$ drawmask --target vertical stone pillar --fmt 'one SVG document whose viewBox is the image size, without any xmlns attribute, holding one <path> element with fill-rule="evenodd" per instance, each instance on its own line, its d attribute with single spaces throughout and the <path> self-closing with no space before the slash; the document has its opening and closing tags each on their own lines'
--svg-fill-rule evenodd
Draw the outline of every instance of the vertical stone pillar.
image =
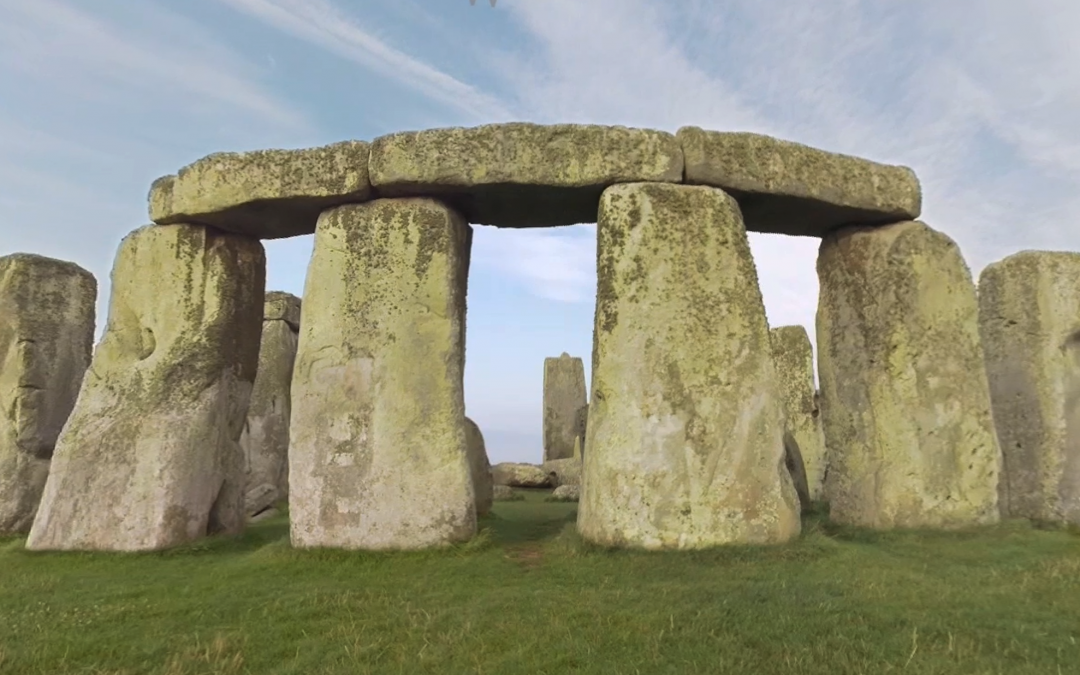
<svg viewBox="0 0 1080 675">
<path fill-rule="evenodd" d="M 294 546 L 357 549 L 415 549 L 439 546 L 471 538 L 476 532 L 476 510 L 468 460 L 463 388 L 464 312 L 469 227 L 458 214 L 437 201 L 424 198 L 385 199 L 331 209 L 320 215 L 305 287 L 298 352 L 293 382 L 289 456 L 291 537 Z"/>
<path fill-rule="evenodd" d="M 467 439 L 467 449 L 474 494 L 476 512 L 477 516 L 485 516 L 490 513 L 493 502 L 493 479 L 490 462 L 486 452 L 485 442 L 481 431 L 476 423 L 466 416 L 465 420 Z"/>
<path fill-rule="evenodd" d="M 722 190 L 706 187 L 639 183 L 615 185 L 602 192 L 598 217 L 598 292 L 594 334 L 593 379 L 578 525 L 584 539 L 606 545 L 651 549 L 708 547 L 719 544 L 785 542 L 800 532 L 798 499 L 784 463 L 782 413 L 763 302 L 738 204 Z"/>
<path fill-rule="evenodd" d="M 15 254 L 0 257 L 0 535 L 21 534 L 29 531 L 40 501 L 57 438 L 75 403 L 84 374 L 90 362 L 95 324 L 96 280 L 90 272 L 72 263 L 30 254 Z"/>
<path fill-rule="evenodd" d="M 559 358 L 544 358 L 543 396 L 543 429 L 544 461 L 572 458 L 574 451 L 574 439 L 583 433 L 583 422 L 581 410 L 587 406 L 586 386 L 583 363 L 581 358 L 571 356 L 564 352 Z"/>
<path fill-rule="evenodd" d="M 245 508 L 248 515 L 253 515 L 288 495 L 288 462 L 289 420 L 291 412 L 290 389 L 298 339 L 301 299 L 288 293 L 273 291 L 265 295 L 259 364 L 240 444 L 244 453 L 246 473 Z"/>
<path fill-rule="evenodd" d="M 990 398 L 978 328 L 976 293 L 968 268 L 953 240 L 915 220 L 885 226 L 844 228 L 823 238 L 817 263 L 820 287 L 816 329 L 824 431 L 830 459 L 825 488 L 832 519 L 840 523 L 875 528 L 949 528 L 991 523 L 998 519 L 997 492 L 1001 456 L 990 411 Z"/>
<path fill-rule="evenodd" d="M 984 268 L 979 281 L 980 331 L 985 351 L 995 426 L 1003 455 L 1003 472 L 998 491 L 1003 515 L 1043 521 L 1080 524 L 1080 253 L 1023 251 Z"/>
<path fill-rule="evenodd" d="M 826 463 L 826 452 L 820 416 L 815 394 L 813 349 L 805 328 L 800 325 L 776 327 L 770 331 L 773 356 L 787 421 L 786 426 L 800 452 L 805 470 L 809 499 L 818 500 L 823 499 L 823 486 Z"/>
<path fill-rule="evenodd" d="M 70 418 L 58 440 L 42 501 L 26 546 L 32 549 L 152 550 L 178 545 L 215 533 L 237 533 L 243 528 L 243 454 L 238 444 L 257 366 L 266 258 L 260 241 L 195 225 L 146 226 L 124 237 L 114 263 L 108 322 Z"/>
</svg>

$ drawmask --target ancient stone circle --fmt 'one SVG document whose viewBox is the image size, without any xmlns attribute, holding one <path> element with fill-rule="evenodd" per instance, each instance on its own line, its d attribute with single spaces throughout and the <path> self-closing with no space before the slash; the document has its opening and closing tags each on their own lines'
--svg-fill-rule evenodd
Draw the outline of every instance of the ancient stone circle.
<svg viewBox="0 0 1080 675">
<path fill-rule="evenodd" d="M 91 358 L 96 281 L 72 264 L 20 253 L 0 259 L 0 533 L 28 533 L 27 548 L 134 551 L 169 548 L 215 533 L 234 533 L 287 500 L 293 546 L 371 549 L 429 549 L 471 539 L 494 500 L 513 497 L 509 484 L 557 487 L 556 499 L 578 500 L 578 530 L 586 540 L 608 546 L 655 549 L 788 541 L 800 533 L 800 512 L 814 501 L 828 501 L 833 521 L 872 528 L 958 528 L 1012 517 L 1080 524 L 1080 253 L 1022 252 L 986 268 L 977 288 L 955 242 L 920 221 L 921 188 L 913 171 L 758 135 L 682 128 L 676 134 L 625 127 L 513 123 L 404 133 L 310 149 L 213 154 L 153 183 L 149 197 L 150 224 L 123 239 L 114 264 L 107 327 Z M 597 293 L 589 400 L 581 360 L 565 354 L 544 362 L 544 464 L 490 466 L 480 429 L 465 414 L 463 382 L 471 223 L 515 228 L 559 226 L 597 222 Z M 816 327 L 820 390 L 815 390 L 811 343 L 800 325 L 769 329 L 746 231 L 819 237 L 820 297 Z M 265 254 L 259 240 L 315 234 L 303 299 L 265 290 Z"/>
</svg>

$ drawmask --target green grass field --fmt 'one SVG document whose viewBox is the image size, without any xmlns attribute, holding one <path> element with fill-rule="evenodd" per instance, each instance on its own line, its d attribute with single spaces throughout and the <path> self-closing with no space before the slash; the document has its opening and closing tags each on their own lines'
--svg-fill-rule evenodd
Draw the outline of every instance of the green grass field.
<svg viewBox="0 0 1080 675">
<path fill-rule="evenodd" d="M 735 547 L 692 553 L 607 552 L 582 544 L 574 531 L 575 504 L 543 502 L 544 493 L 531 492 L 525 501 L 499 503 L 474 543 L 442 552 L 382 554 L 290 550 L 285 516 L 253 525 L 242 538 L 214 540 L 173 552 L 136 555 L 29 553 L 20 539 L 0 539 L 0 674 L 148 674 L 487 673 L 500 675 L 549 673 L 817 673 L 1080 674 L 1080 535 L 1015 523 L 964 533 L 872 533 L 831 529 L 821 515 L 809 515 L 799 542 L 772 548 Z"/>
</svg>

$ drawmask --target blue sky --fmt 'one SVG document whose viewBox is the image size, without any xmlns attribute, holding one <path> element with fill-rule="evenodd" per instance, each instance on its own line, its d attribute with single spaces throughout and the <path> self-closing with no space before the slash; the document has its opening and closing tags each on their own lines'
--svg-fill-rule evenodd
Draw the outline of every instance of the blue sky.
<svg viewBox="0 0 1080 675">
<path fill-rule="evenodd" d="M 1080 250 L 1080 4 L 1073 0 L 904 0 L 769 0 L 500 0 L 494 9 L 484 0 L 208 0 L 0 0 L 0 254 L 25 251 L 76 261 L 99 278 L 99 329 L 104 322 L 111 262 L 122 235 L 146 223 L 146 193 L 152 180 L 214 151 L 304 147 L 404 130 L 513 120 L 620 124 L 674 130 L 683 125 L 760 132 L 916 169 L 924 186 L 924 220 L 957 240 L 973 271 L 1020 249 Z M 485 432 L 492 461 L 540 460 L 542 360 L 565 351 L 585 358 L 588 369 L 595 288 L 594 225 L 524 232 L 477 227 L 470 281 L 466 386 L 467 410 Z M 817 296 L 816 239 L 750 235 L 771 325 L 802 323 L 812 332 Z M 267 243 L 269 288 L 301 293 L 312 241 L 308 237 Z"/>
</svg>

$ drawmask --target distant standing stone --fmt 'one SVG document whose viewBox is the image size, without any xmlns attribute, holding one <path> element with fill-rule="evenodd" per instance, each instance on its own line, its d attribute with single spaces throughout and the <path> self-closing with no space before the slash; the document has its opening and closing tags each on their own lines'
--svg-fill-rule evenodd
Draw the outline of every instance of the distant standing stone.
<svg viewBox="0 0 1080 675">
<path fill-rule="evenodd" d="M 1002 515 L 1052 522 L 1080 524 L 1080 253 L 1037 251 L 1023 251 L 984 268 L 979 281 L 980 331 L 985 351 L 995 426 L 1003 454 L 1003 473 L 999 488 Z"/>
<path fill-rule="evenodd" d="M 465 420 L 467 440 L 467 449 L 476 507 L 477 516 L 485 516 L 489 514 L 492 506 L 492 495 L 493 483 L 490 463 L 486 451 L 484 438 L 477 424 L 471 419 L 466 416 Z"/>
<path fill-rule="evenodd" d="M 543 385 L 543 436 L 545 461 L 574 457 L 574 439 L 584 433 L 584 415 L 580 412 L 588 406 L 583 361 L 564 352 L 559 358 L 545 358 Z"/>
<path fill-rule="evenodd" d="M 805 469 L 805 479 L 810 499 L 822 499 L 824 477 L 827 458 L 821 421 L 814 384 L 814 363 L 811 343 L 804 327 L 800 325 L 776 327 L 770 331 L 774 359 L 787 422 L 786 427 L 800 453 Z"/>
<path fill-rule="evenodd" d="M 833 232 L 822 240 L 817 264 L 820 290 L 816 324 L 824 429 L 830 459 L 825 486 L 832 521 L 872 528 L 951 528 L 993 523 L 998 520 L 997 488 L 1001 458 L 990 410 L 990 396 L 978 326 L 978 309 L 972 276 L 956 244 L 949 237 L 916 220 L 880 227 L 851 227 Z"/>
<path fill-rule="evenodd" d="M 95 324 L 96 281 L 91 273 L 72 263 L 35 255 L 19 253 L 0 257 L 0 535 L 23 534 L 29 531 L 39 504 L 57 439 L 75 404 L 85 372 L 90 362 Z"/>
<path fill-rule="evenodd" d="M 800 533 L 798 498 L 784 463 L 782 403 L 779 396 L 765 310 L 745 229 L 735 200 L 721 190 L 708 187 L 640 183 L 613 186 L 602 194 L 598 223 L 598 284 L 593 381 L 578 521 L 583 539 L 605 545 L 651 549 L 692 549 L 730 543 L 777 543 L 789 540 Z"/>
<path fill-rule="evenodd" d="M 245 523 L 243 454 L 238 444 L 257 368 L 266 257 L 259 241 L 197 225 L 145 226 L 124 237 L 114 263 L 108 323 L 88 370 L 75 407 L 58 440 L 41 505 L 27 541 L 27 548 L 131 551 L 161 549 L 187 543 L 210 534 L 240 533 Z"/>
</svg>

